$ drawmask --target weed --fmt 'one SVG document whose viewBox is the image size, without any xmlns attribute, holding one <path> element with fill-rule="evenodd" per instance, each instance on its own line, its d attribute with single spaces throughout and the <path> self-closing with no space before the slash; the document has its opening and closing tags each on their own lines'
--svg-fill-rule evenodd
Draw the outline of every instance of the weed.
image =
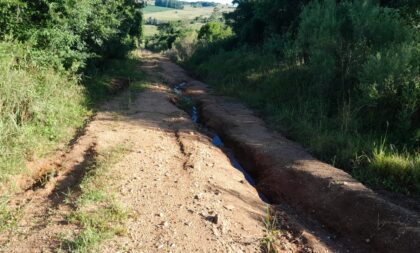
<svg viewBox="0 0 420 253">
<path fill-rule="evenodd" d="M 368 182 L 372 185 L 379 186 L 384 186 L 389 189 L 410 195 L 414 195 L 420 192 L 420 153 L 415 154 L 411 154 L 407 152 L 398 152 L 393 146 L 387 147 L 382 145 L 375 148 L 371 157 L 367 157 L 367 168 L 359 168 L 355 170 L 355 175 L 362 180 Z"/>
<path fill-rule="evenodd" d="M 8 201 L 6 197 L 1 197 L 0 200 L 0 233 L 4 232 L 5 231 L 10 230 L 16 227 L 18 223 L 20 214 L 20 210 L 11 210 L 8 205 Z"/>
<path fill-rule="evenodd" d="M 267 206 L 266 213 L 265 217 L 263 219 L 264 229 L 265 235 L 261 241 L 261 245 L 264 252 L 269 253 L 275 253 L 279 252 L 276 243 L 276 241 L 280 232 L 278 229 L 278 223 L 276 213 L 271 210 L 270 206 Z"/>
<path fill-rule="evenodd" d="M 184 96 L 178 96 L 178 99 L 176 101 L 176 105 L 181 109 L 188 112 L 191 112 L 192 108 L 194 107 L 194 103 L 192 99 L 188 97 Z"/>
<path fill-rule="evenodd" d="M 84 90 L 79 85 L 76 77 L 58 72 L 51 68 L 37 66 L 29 57 L 24 50 L 29 50 L 23 45 L 6 42 L 0 42 L 0 154 L 0 188 L 4 187 L 5 191 L 11 191 L 14 175 L 25 173 L 29 173 L 25 165 L 25 160 L 44 156 L 56 148 L 58 143 L 69 140 L 74 133 L 74 129 L 83 124 L 84 118 L 89 115 L 89 111 L 85 105 Z"/>
<path fill-rule="evenodd" d="M 25 54 L 23 45 L 0 42 L 0 154 L 0 191 L 5 192 L 19 191 L 18 187 L 13 187 L 15 175 L 29 173 L 25 163 L 27 160 L 36 159 L 45 156 L 57 148 L 58 144 L 71 140 L 77 128 L 83 125 L 86 120 L 103 100 L 111 96 L 112 80 L 118 78 L 130 80 L 129 92 L 131 100 L 146 87 L 144 73 L 138 71 L 140 60 L 134 51 L 127 59 L 107 60 L 102 67 L 91 69 L 86 74 L 82 80 L 77 77 L 56 71 L 50 68 L 40 68 L 30 61 L 24 62 L 24 60 L 30 58 Z M 44 184 L 51 177 L 50 173 L 39 183 Z M 21 66 L 16 63 L 19 58 Z M 85 88 L 79 84 L 84 83 Z"/>
</svg>

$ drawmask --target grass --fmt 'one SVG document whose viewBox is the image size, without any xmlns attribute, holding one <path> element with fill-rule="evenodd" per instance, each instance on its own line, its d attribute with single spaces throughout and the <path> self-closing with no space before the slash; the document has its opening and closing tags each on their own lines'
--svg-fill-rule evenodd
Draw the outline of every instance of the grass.
<svg viewBox="0 0 420 253">
<path fill-rule="evenodd" d="M 154 25 L 144 25 L 144 37 L 147 38 L 151 37 L 157 34 L 158 34 L 158 27 Z"/>
<path fill-rule="evenodd" d="M 95 252 L 100 243 L 117 235 L 125 234 L 124 222 L 128 217 L 129 213 L 118 200 L 114 193 L 117 190 L 112 187 L 112 183 L 119 174 L 111 169 L 131 150 L 126 147 L 120 146 L 100 153 L 88 168 L 88 172 L 80 186 L 82 192 L 74 202 L 76 205 L 76 210 L 68 216 L 68 222 L 76 225 L 81 228 L 81 231 L 75 235 L 62 236 L 62 249 L 71 252 Z M 69 203 L 74 201 L 67 200 Z"/>
<path fill-rule="evenodd" d="M 0 197 L 0 233 L 10 230 L 16 227 L 17 226 L 20 214 L 19 210 L 11 210 L 7 203 L 8 203 L 8 199 L 7 198 L 3 196 L 4 197 Z"/>
<path fill-rule="evenodd" d="M 276 241 L 278 236 L 280 232 L 278 229 L 278 223 L 277 218 L 275 213 L 273 214 L 271 209 L 269 205 L 267 208 L 266 215 L 263 220 L 265 234 L 261 241 L 261 245 L 263 252 L 268 253 L 278 253 L 279 251 L 276 245 Z"/>
<path fill-rule="evenodd" d="M 38 66 L 31 61 L 27 53 L 28 49 L 23 45 L 7 42 L 0 42 L 0 154 L 0 192 L 5 195 L 20 190 L 17 184 L 16 176 L 31 174 L 27 166 L 28 161 L 39 159 L 46 156 L 69 141 L 75 134 L 77 128 L 81 127 L 101 102 L 114 95 L 113 86 L 113 80 L 124 80 L 131 84 L 130 90 L 142 89 L 144 74 L 138 70 L 139 58 L 133 53 L 126 59 L 105 61 L 96 68 L 91 68 L 82 79 L 74 75 L 59 72 L 51 68 Z"/>
<path fill-rule="evenodd" d="M 213 85 L 218 93 L 239 98 L 262 114 L 271 127 L 283 133 L 289 138 L 300 143 L 320 159 L 335 166 L 346 170 L 362 182 L 374 188 L 379 188 L 414 196 L 420 196 L 420 176 L 419 150 L 414 148 L 406 151 L 392 147 L 390 140 L 378 147 L 377 143 L 382 143 L 384 134 L 359 130 L 357 121 L 351 113 L 344 108 L 336 115 L 332 116 L 328 112 L 322 98 L 315 96 L 317 87 L 311 87 L 307 69 L 303 66 L 292 66 L 280 65 L 275 57 L 258 51 L 240 49 L 232 51 L 220 51 L 209 55 L 199 52 L 184 65 Z"/>
<path fill-rule="evenodd" d="M 144 12 L 144 19 L 146 20 L 150 18 L 155 19 L 162 22 L 174 21 L 183 20 L 193 20 L 199 17 L 208 18 L 213 14 L 214 8 L 211 7 L 195 8 L 188 6 L 186 6 L 183 10 L 173 9 L 168 8 L 169 10 L 154 12 Z M 223 7 L 220 12 L 230 12 L 234 9 L 231 8 Z"/>
<path fill-rule="evenodd" d="M 367 182 L 371 185 L 378 186 L 376 187 L 383 186 L 393 191 L 399 191 L 409 195 L 417 194 L 420 190 L 420 153 L 414 154 L 404 153 L 396 151 L 392 148 L 386 148 L 385 146 L 381 146 L 374 149 L 372 156 L 369 159 L 368 170 L 356 170 L 355 176 L 363 181 Z M 403 188 L 400 186 L 402 185 L 406 186 Z"/>
<path fill-rule="evenodd" d="M 116 59 L 103 62 L 99 67 L 94 69 L 87 73 L 83 81 L 86 87 L 89 106 L 94 107 L 113 95 L 114 95 L 115 91 L 113 86 L 115 81 L 120 81 L 127 82 L 132 85 L 138 86 L 137 82 L 142 82 L 145 78 L 145 74 L 137 69 L 141 61 L 134 51 L 125 59 Z"/>
<path fill-rule="evenodd" d="M 0 42 L 0 154 L 0 192 L 5 193 L 16 190 L 14 175 L 29 173 L 26 167 L 26 161 L 44 156 L 56 148 L 59 143 L 70 139 L 74 133 L 76 128 L 82 125 L 84 120 L 90 113 L 86 105 L 86 100 L 83 87 L 79 85 L 77 77 L 58 72 L 51 68 L 38 66 L 29 59 L 27 47 L 18 43 Z"/>
<path fill-rule="evenodd" d="M 149 5 L 144 8 L 143 9 L 143 13 L 145 14 L 159 12 L 173 10 L 172 8 L 161 7 L 159 6 Z"/>
</svg>

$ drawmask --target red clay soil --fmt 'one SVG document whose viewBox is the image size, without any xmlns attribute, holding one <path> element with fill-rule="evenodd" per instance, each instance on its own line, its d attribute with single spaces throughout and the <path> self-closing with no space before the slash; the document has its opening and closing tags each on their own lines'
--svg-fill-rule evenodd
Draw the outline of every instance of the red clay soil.
<svg viewBox="0 0 420 253">
<path fill-rule="evenodd" d="M 159 64 L 169 84 L 175 85 L 186 80 L 188 84 L 184 94 L 193 98 L 200 108 L 200 117 L 204 125 L 216 131 L 222 138 L 225 143 L 233 149 L 237 158 L 246 169 L 255 177 L 258 190 L 267 196 L 272 203 L 281 203 L 286 200 L 289 205 L 303 213 L 317 220 L 330 230 L 335 232 L 339 236 L 351 239 L 354 243 L 367 246 L 369 251 L 378 252 L 419 252 L 420 246 L 420 220 L 418 211 L 407 209 L 385 199 L 353 178 L 348 173 L 317 160 L 299 145 L 285 138 L 279 133 L 269 130 L 264 122 L 245 106 L 228 98 L 213 95 L 208 86 L 191 78 L 178 66 L 164 59 L 159 59 Z"/>
</svg>

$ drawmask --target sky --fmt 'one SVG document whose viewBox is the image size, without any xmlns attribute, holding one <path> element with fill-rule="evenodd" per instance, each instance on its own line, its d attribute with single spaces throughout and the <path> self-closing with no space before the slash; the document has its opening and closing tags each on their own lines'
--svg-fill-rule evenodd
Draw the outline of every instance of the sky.
<svg viewBox="0 0 420 253">
<path fill-rule="evenodd" d="M 217 2 L 219 3 L 228 4 L 226 3 L 231 4 L 232 2 L 232 0 L 184 0 L 190 2 L 202 1 L 206 1 Z"/>
</svg>

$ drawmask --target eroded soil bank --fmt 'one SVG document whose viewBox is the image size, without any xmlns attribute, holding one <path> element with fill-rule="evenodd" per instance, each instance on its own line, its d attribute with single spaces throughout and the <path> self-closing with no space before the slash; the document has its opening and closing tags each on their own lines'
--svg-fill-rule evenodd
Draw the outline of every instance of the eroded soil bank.
<svg viewBox="0 0 420 253">
<path fill-rule="evenodd" d="M 263 193 L 274 203 L 288 203 L 301 214 L 316 220 L 323 226 L 334 232 L 337 237 L 350 239 L 353 245 L 359 245 L 369 251 L 388 252 L 416 252 L 420 247 L 420 221 L 417 209 L 409 209 L 389 201 L 366 187 L 343 171 L 321 162 L 314 158 L 299 145 L 288 140 L 279 134 L 268 129 L 263 121 L 250 110 L 241 104 L 228 98 L 213 95 L 208 86 L 191 78 L 182 68 L 157 55 L 146 54 L 159 64 L 162 74 L 168 84 L 173 85 L 183 82 L 187 83 L 183 93 L 192 98 L 199 105 L 202 119 L 205 125 L 216 131 L 228 145 L 234 149 L 236 156 L 256 179 L 257 189 Z"/>
<path fill-rule="evenodd" d="M 416 213 L 385 201 L 343 172 L 316 160 L 298 145 L 267 129 L 262 121 L 245 107 L 227 98 L 213 96 L 205 85 L 190 78 L 183 69 L 159 55 L 142 53 L 143 65 L 138 69 L 149 74 L 148 88 L 140 93 L 133 94 L 128 89 L 103 105 L 65 152 L 60 152 L 42 163 L 43 179 L 25 191 L 10 198 L 8 205 L 13 225 L 0 233 L 0 252 L 266 252 L 269 247 L 277 252 L 416 252 L 418 244 L 419 221 Z M 194 98 L 200 106 L 203 123 L 218 133 L 226 144 L 233 148 L 236 157 L 246 170 L 252 174 L 256 183 L 255 188 L 242 171 L 237 169 L 224 149 L 213 145 L 211 133 L 193 122 L 188 114 L 173 104 L 175 95 L 169 85 L 187 81 L 186 94 Z M 261 197 L 261 193 L 268 197 L 272 205 L 268 205 Z M 120 157 L 111 160 L 106 157 Z"/>
</svg>

